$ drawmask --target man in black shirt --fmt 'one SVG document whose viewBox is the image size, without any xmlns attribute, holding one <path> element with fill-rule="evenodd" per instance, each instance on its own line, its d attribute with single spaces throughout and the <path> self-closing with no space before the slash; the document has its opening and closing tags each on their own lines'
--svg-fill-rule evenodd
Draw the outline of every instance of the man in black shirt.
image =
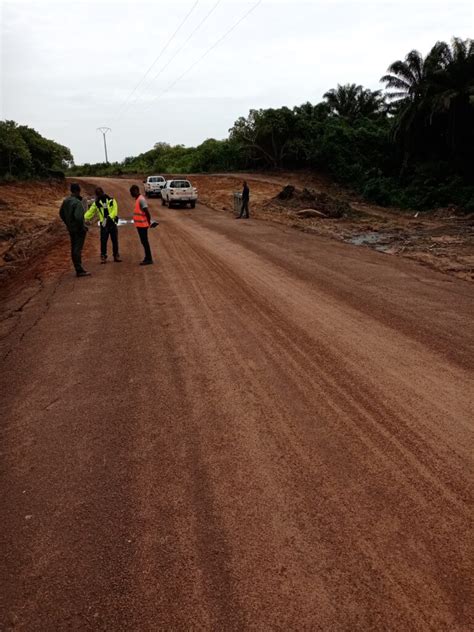
<svg viewBox="0 0 474 632">
<path fill-rule="evenodd" d="M 245 180 L 243 183 L 243 188 L 241 202 L 241 209 L 240 214 L 237 219 L 244 218 L 249 219 L 249 188 Z"/>
<path fill-rule="evenodd" d="M 84 223 L 84 209 L 80 193 L 81 191 L 79 184 L 73 183 L 70 188 L 71 195 L 64 199 L 59 213 L 69 232 L 71 243 L 71 255 L 76 274 L 79 277 L 89 276 L 91 274 L 85 271 L 82 265 L 81 257 L 85 239 L 87 233 L 87 229 Z"/>
</svg>

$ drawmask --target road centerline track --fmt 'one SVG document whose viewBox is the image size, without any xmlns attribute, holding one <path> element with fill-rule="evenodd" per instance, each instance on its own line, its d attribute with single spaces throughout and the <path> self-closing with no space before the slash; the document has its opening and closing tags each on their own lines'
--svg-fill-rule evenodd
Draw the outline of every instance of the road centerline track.
<svg viewBox="0 0 474 632">
<path fill-rule="evenodd" d="M 137 265 L 142 253 L 132 225 L 119 227 L 123 264 L 98 265 L 98 231 L 90 230 L 86 255 L 93 277 L 77 280 L 66 272 L 29 301 L 15 330 L 3 340 L 9 352 L 0 374 L 5 410 L 2 425 L 2 556 L 1 624 L 7 629 L 155 629 L 469 630 L 474 622 L 469 607 L 469 474 L 472 440 L 472 286 L 404 261 L 252 220 L 240 223 L 199 205 L 194 211 L 168 210 L 153 201 L 149 204 L 161 226 L 150 234 L 157 265 L 143 269 Z M 118 198 L 121 218 L 128 219 L 131 206 L 127 180 L 92 179 Z"/>
</svg>

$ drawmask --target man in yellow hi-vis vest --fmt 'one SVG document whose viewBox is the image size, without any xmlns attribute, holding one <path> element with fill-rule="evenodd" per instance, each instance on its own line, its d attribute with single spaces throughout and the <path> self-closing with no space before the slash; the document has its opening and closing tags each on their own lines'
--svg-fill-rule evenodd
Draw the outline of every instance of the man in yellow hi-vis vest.
<svg viewBox="0 0 474 632">
<path fill-rule="evenodd" d="M 109 237 L 111 238 L 113 250 L 113 257 L 115 262 L 122 262 L 119 254 L 118 235 L 118 229 L 117 225 L 118 219 L 118 206 L 116 200 L 104 193 L 102 187 L 97 187 L 95 191 L 95 201 L 84 215 L 84 219 L 88 221 L 92 220 L 97 213 L 100 224 L 101 262 L 105 264 L 107 260 L 107 245 Z"/>
</svg>

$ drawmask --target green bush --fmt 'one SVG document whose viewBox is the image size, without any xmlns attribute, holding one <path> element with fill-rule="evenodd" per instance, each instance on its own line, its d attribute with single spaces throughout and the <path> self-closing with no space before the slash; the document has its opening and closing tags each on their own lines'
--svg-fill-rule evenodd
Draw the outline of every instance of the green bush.
<svg viewBox="0 0 474 632">
<path fill-rule="evenodd" d="M 14 121 L 0 121 L 0 177 L 4 180 L 12 178 L 29 178 L 36 177 L 41 178 L 50 177 L 53 172 L 58 173 L 67 168 L 72 162 L 73 158 L 69 149 L 51 140 L 46 139 L 33 129 L 26 126 L 18 126 Z"/>
</svg>

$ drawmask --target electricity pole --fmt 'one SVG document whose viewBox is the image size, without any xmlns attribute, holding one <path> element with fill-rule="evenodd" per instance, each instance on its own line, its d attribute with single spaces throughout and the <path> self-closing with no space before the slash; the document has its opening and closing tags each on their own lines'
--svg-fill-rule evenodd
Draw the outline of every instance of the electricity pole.
<svg viewBox="0 0 474 632">
<path fill-rule="evenodd" d="M 97 131 L 101 132 L 103 136 L 104 147 L 105 155 L 105 160 L 106 164 L 109 164 L 107 152 L 106 135 L 107 133 L 111 131 L 111 128 L 107 127 L 99 127 L 98 126 Z"/>
</svg>

